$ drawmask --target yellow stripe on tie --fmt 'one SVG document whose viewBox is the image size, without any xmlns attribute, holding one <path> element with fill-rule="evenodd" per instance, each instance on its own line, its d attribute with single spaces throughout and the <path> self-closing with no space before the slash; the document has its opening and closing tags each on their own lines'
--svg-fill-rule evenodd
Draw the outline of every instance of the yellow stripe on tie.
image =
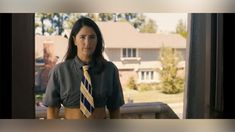
<svg viewBox="0 0 235 132">
<path fill-rule="evenodd" d="M 94 103 L 93 98 L 86 88 L 82 82 L 81 84 L 81 89 L 80 87 L 81 92 L 88 101 L 90 104 L 90 105 L 94 107 Z"/>
<path fill-rule="evenodd" d="M 87 71 L 84 71 L 84 75 L 89 84 L 90 86 L 91 84 L 91 80 L 89 75 Z"/>
<path fill-rule="evenodd" d="M 91 114 L 80 100 L 80 109 L 84 115 L 88 118 L 90 115 L 91 117 Z"/>
</svg>

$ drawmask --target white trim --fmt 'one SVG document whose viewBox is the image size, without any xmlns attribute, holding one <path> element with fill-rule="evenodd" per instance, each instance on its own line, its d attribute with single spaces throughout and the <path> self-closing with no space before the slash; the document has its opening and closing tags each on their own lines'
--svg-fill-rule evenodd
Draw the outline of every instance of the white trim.
<svg viewBox="0 0 235 132">
<path fill-rule="evenodd" d="M 138 83 L 158 83 L 161 81 L 157 78 L 160 76 L 157 76 L 157 72 L 154 70 L 139 70 L 137 76 L 138 74 Z M 153 75 L 153 78 L 151 78 L 151 75 Z M 148 76 L 147 74 L 148 72 Z M 143 73 L 143 77 L 142 75 Z"/>
<path fill-rule="evenodd" d="M 140 61 L 142 59 L 139 57 L 126 57 L 128 58 L 123 57 L 125 58 L 121 58 L 120 57 L 121 61 L 125 61 L 132 60 Z"/>
<path fill-rule="evenodd" d="M 188 14 L 188 21 L 187 19 L 188 27 L 187 25 L 188 29 L 188 36 L 186 40 L 186 44 L 185 59 L 185 83 L 184 92 L 183 107 L 183 115 L 182 115 L 183 117 L 181 118 L 186 119 L 187 113 L 187 109 L 188 105 L 187 107 L 188 99 L 187 101 L 188 95 L 188 86 L 187 88 L 188 84 L 189 70 L 189 60 L 190 50 L 191 42 L 190 44 L 191 36 L 191 27 L 192 17 L 191 15 L 193 14 Z"/>
<path fill-rule="evenodd" d="M 136 57 L 139 58 L 140 58 L 139 55 L 139 48 L 136 48 Z"/>
<path fill-rule="evenodd" d="M 139 54 L 138 50 L 140 49 L 135 48 L 121 48 L 121 58 L 133 58 L 138 58 Z M 123 56 L 123 50 L 125 49 L 126 55 L 126 57 Z M 135 53 L 135 57 L 133 57 L 133 53 L 134 49 L 136 52 Z M 130 49 L 130 57 L 129 57 L 128 53 L 129 54 L 128 50 L 129 51 Z"/>
</svg>

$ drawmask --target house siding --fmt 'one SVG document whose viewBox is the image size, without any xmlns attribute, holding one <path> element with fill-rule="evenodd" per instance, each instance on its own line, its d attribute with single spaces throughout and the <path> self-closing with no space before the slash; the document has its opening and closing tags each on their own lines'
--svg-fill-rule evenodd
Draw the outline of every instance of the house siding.
<svg viewBox="0 0 235 132">
<path fill-rule="evenodd" d="M 109 60 L 112 61 L 120 61 L 121 56 L 121 52 L 120 49 L 111 48 L 107 48 L 106 47 L 105 52 L 107 55 Z"/>
<path fill-rule="evenodd" d="M 139 49 L 139 56 L 141 59 L 141 61 L 155 61 L 159 60 L 159 50 L 157 49 Z"/>
<path fill-rule="evenodd" d="M 126 90 L 128 82 L 131 76 L 132 78 L 133 76 L 136 81 L 138 80 L 138 76 L 137 72 L 132 69 L 128 70 L 130 69 L 126 70 L 119 70 L 119 73 L 120 81 L 124 90 L 125 88 Z"/>
</svg>

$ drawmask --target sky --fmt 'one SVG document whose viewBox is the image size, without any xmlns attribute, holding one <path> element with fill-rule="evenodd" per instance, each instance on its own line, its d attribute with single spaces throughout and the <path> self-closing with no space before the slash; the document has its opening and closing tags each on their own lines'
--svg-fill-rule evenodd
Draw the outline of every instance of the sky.
<svg viewBox="0 0 235 132">
<path fill-rule="evenodd" d="M 187 13 L 144 13 L 144 15 L 155 20 L 155 21 L 158 26 L 158 32 L 168 33 L 171 32 L 175 32 L 175 29 L 177 24 L 180 19 L 184 20 L 182 21 L 186 23 L 187 23 Z"/>
</svg>

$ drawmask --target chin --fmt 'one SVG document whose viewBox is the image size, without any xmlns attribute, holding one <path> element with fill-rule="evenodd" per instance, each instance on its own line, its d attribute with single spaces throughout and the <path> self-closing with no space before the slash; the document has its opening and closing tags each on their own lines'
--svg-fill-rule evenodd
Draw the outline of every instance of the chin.
<svg viewBox="0 0 235 132">
<path fill-rule="evenodd" d="M 88 56 L 92 56 L 93 52 L 85 52 L 84 55 Z"/>
</svg>

